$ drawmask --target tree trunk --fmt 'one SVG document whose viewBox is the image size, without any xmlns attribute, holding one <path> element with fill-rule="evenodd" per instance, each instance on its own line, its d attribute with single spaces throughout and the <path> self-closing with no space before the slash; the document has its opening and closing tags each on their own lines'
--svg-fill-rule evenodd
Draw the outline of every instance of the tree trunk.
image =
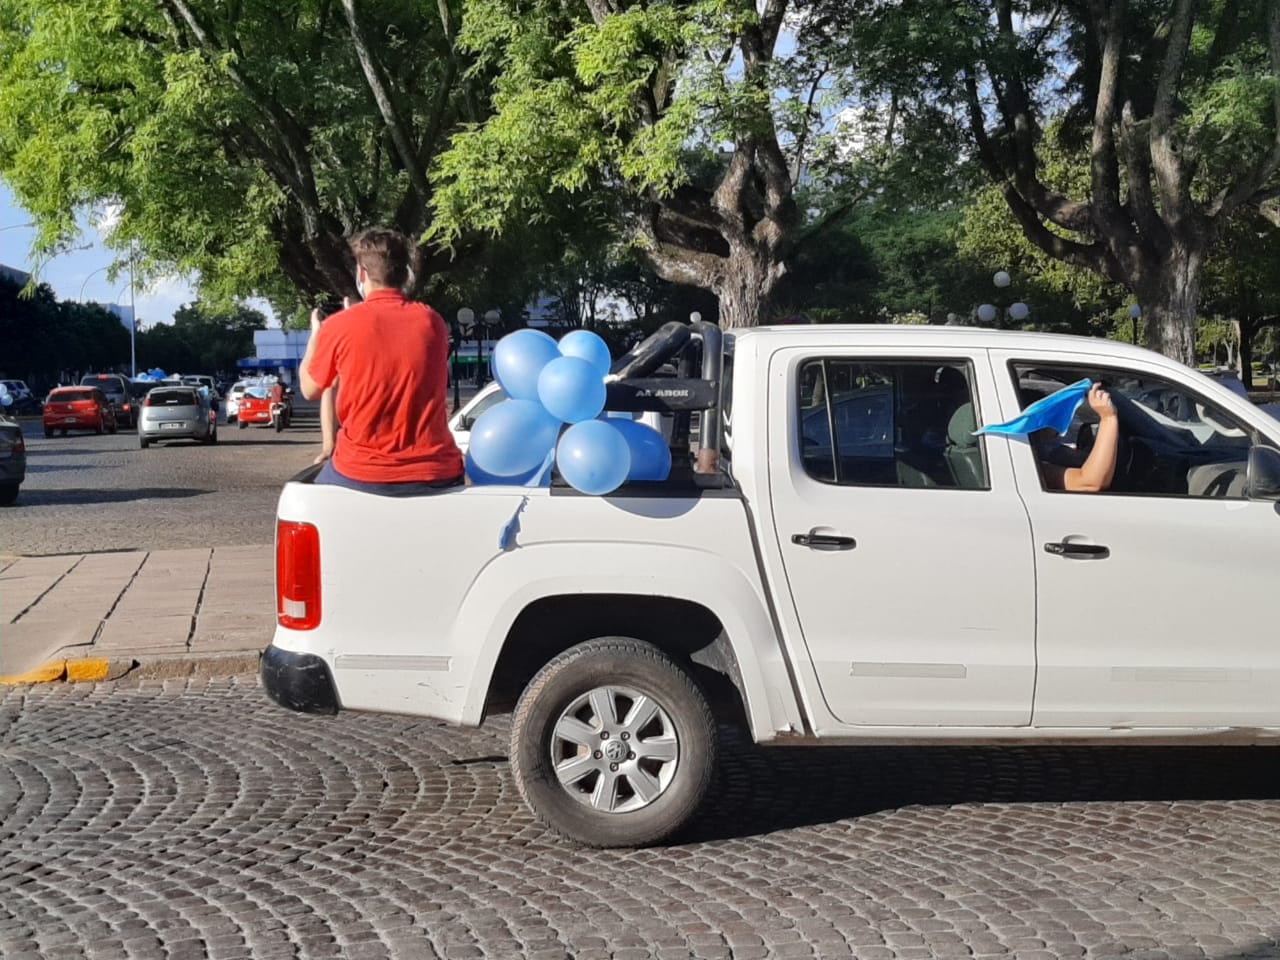
<svg viewBox="0 0 1280 960">
<path fill-rule="evenodd" d="M 719 301 L 719 325 L 724 330 L 759 326 L 766 319 L 774 291 L 785 270 L 785 264 L 768 262 L 766 255 L 739 248 L 733 250 L 724 263 L 722 274 L 712 288 Z"/>
<path fill-rule="evenodd" d="M 1146 346 L 1191 367 L 1196 366 L 1196 321 L 1204 257 L 1201 251 L 1176 248 L 1167 255 L 1152 279 L 1137 290 L 1146 323 Z"/>
<path fill-rule="evenodd" d="M 1255 322 L 1252 317 L 1234 322 L 1238 340 L 1239 373 L 1241 381 L 1247 391 L 1251 390 L 1253 385 L 1252 359 L 1253 355 L 1253 341 L 1255 334 Z"/>
</svg>

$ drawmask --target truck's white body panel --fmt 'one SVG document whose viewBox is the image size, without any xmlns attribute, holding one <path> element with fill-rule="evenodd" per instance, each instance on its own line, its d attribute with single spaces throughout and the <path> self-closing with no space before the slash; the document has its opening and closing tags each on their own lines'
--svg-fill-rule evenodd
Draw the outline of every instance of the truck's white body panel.
<svg viewBox="0 0 1280 960">
<path fill-rule="evenodd" d="M 979 423 L 1000 423 L 1020 410 L 1007 365 L 1014 361 L 1122 367 L 1160 377 L 1204 397 L 1280 448 L 1280 424 L 1226 388 L 1155 354 L 1114 342 L 946 327 L 820 326 L 741 332 L 733 344 L 733 401 L 726 429 L 736 490 L 651 499 L 594 498 L 541 489 L 480 487 L 417 498 L 379 498 L 334 487 L 290 483 L 280 497 L 279 518 L 312 523 L 321 531 L 322 621 L 314 631 L 276 630 L 275 647 L 325 659 L 345 708 L 411 713 L 464 724 L 479 723 L 495 662 L 520 611 L 543 597 L 588 594 L 664 596 L 700 603 L 720 619 L 737 658 L 751 731 L 761 742 L 796 733 L 843 741 L 1197 736 L 1259 737 L 1280 726 L 1280 509 L 1272 502 L 1165 497 L 1067 495 L 1042 491 L 1032 453 L 1022 441 L 989 436 L 983 441 L 989 490 L 842 487 L 813 481 L 796 462 L 795 364 L 805 356 L 945 358 L 971 363 Z M 1071 561 L 1045 553 L 1042 543 L 1072 537 L 1109 544 L 1114 555 L 1105 563 Z M 829 528 L 858 539 L 855 551 L 805 554 L 790 534 Z M 519 528 L 500 545 L 502 533 L 514 520 Z"/>
</svg>

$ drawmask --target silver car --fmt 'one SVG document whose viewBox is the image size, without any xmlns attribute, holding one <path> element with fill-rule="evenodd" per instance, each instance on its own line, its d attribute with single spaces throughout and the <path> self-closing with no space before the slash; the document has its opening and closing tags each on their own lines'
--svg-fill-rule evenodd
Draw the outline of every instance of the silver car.
<svg viewBox="0 0 1280 960">
<path fill-rule="evenodd" d="M 194 388 L 187 386 L 162 386 L 149 391 L 143 403 L 138 427 L 140 447 L 146 450 L 151 443 L 180 439 L 193 439 L 209 443 L 217 442 L 216 408 L 206 401 Z"/>
</svg>

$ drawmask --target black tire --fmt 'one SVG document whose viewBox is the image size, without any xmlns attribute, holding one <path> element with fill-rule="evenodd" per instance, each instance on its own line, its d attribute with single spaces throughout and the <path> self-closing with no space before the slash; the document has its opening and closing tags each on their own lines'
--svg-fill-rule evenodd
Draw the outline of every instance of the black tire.
<svg viewBox="0 0 1280 960">
<path fill-rule="evenodd" d="M 139 441 L 140 449 L 145 450 L 150 446 L 150 441 L 143 436 L 139 436 Z"/>
<path fill-rule="evenodd" d="M 69 434 L 68 433 L 67 429 L 60 429 L 60 435 L 61 437 L 65 437 Z"/>
<path fill-rule="evenodd" d="M 15 482 L 9 482 L 0 484 L 0 506 L 6 507 L 13 505 L 19 494 L 20 484 Z"/>
<path fill-rule="evenodd" d="M 118 430 L 118 423 L 114 420 L 111 425 L 108 429 L 108 433 L 112 435 L 117 434 Z"/>
<path fill-rule="evenodd" d="M 54 434 L 53 428 L 45 427 L 44 430 L 44 434 L 45 438 L 52 438 Z"/>
<path fill-rule="evenodd" d="M 514 779 L 524 800 L 540 820 L 560 835 L 592 847 L 636 847 L 657 843 L 673 835 L 696 814 L 713 779 L 718 745 L 715 721 L 703 693 L 690 674 L 654 645 L 627 638 L 600 638 L 574 646 L 543 667 L 522 693 L 513 716 L 510 758 Z M 653 800 L 633 811 L 603 812 L 578 797 L 556 777 L 552 757 L 556 726 L 567 709 L 582 696 L 605 686 L 630 689 L 653 700 L 671 724 L 678 749 L 669 781 Z M 628 788 L 627 771 L 634 754 L 610 768 L 621 769 L 619 794 Z M 590 774 L 576 782 L 577 791 L 584 798 L 594 779 Z M 634 744 L 644 742 L 636 729 Z M 639 801 L 639 794 L 631 790 L 633 801 Z"/>
<path fill-rule="evenodd" d="M 246 428 L 248 424 L 243 421 L 238 421 L 238 428 L 242 430 Z"/>
</svg>

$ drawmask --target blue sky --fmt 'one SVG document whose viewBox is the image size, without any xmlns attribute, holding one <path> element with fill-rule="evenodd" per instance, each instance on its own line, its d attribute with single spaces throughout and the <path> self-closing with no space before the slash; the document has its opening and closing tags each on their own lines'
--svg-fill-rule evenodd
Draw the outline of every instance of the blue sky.
<svg viewBox="0 0 1280 960">
<path fill-rule="evenodd" d="M 0 263 L 28 272 L 37 272 L 40 279 L 52 287 L 60 300 L 84 300 L 128 305 L 129 301 L 129 280 L 127 270 L 113 282 L 109 278 L 109 267 L 116 257 L 102 243 L 102 235 L 89 223 L 87 215 L 81 217 L 82 235 L 71 245 L 75 248 L 47 262 L 37 271 L 31 252 L 33 230 L 26 226 L 33 219 L 16 201 L 9 187 L 0 181 Z M 147 289 L 138 288 L 134 292 L 137 317 L 140 324 L 150 325 L 157 322 L 171 323 L 175 309 L 196 299 L 195 289 L 187 278 L 169 277 L 155 282 Z M 265 309 L 265 304 L 253 303 L 260 309 Z"/>
</svg>

